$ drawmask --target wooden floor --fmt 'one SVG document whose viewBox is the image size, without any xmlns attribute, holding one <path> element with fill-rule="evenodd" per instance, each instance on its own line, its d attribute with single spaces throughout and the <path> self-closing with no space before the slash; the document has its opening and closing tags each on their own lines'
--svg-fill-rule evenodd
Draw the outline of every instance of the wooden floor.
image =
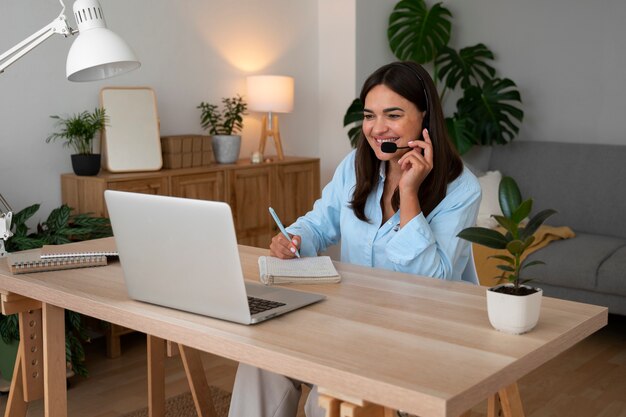
<svg viewBox="0 0 626 417">
<path fill-rule="evenodd" d="M 520 380 L 520 389 L 527 417 L 626 417 L 626 317 L 609 316 L 609 325 Z M 68 394 L 68 412 L 71 416 L 116 417 L 147 405 L 146 381 L 145 338 L 139 334 L 130 334 L 122 338 L 123 356 L 117 359 L 106 359 L 104 340 L 96 340 L 87 347 L 88 367 L 91 376 L 86 379 L 75 377 L 71 379 Z M 232 388 L 237 364 L 224 359 L 204 354 L 203 359 L 207 376 L 210 375 L 213 384 L 229 392 Z M 169 358 L 166 363 L 166 391 L 168 397 L 189 390 L 179 358 Z M 486 400 L 472 409 L 472 417 L 486 416 Z M 28 416 L 43 416 L 42 405 L 40 401 L 30 406 Z M 0 413 L 3 414 L 6 403 L 6 395 L 1 398 Z"/>
</svg>

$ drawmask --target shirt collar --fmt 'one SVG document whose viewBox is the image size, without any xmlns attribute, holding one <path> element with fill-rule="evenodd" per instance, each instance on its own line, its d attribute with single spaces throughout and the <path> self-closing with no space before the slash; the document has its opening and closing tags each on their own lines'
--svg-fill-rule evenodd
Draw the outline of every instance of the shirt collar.
<svg viewBox="0 0 626 417">
<path fill-rule="evenodd" d="M 379 169 L 379 178 L 384 181 L 386 178 L 386 167 L 387 161 L 381 161 L 381 163 Z"/>
</svg>

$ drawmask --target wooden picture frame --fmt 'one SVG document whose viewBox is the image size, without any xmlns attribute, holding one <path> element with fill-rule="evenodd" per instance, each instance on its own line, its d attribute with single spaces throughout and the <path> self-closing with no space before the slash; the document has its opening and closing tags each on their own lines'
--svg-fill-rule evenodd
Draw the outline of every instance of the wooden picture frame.
<svg viewBox="0 0 626 417">
<path fill-rule="evenodd" d="M 146 87 L 103 87 L 100 92 L 100 104 L 105 110 L 108 119 L 102 135 L 101 145 L 102 161 L 103 168 L 111 172 L 156 171 L 160 170 L 163 164 L 162 157 L 156 96 L 152 88 Z"/>
</svg>

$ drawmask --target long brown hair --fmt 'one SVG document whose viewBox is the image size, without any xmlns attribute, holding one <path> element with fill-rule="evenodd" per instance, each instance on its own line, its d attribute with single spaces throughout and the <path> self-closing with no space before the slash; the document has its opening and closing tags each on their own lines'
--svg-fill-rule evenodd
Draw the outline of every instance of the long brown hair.
<svg viewBox="0 0 626 417">
<path fill-rule="evenodd" d="M 390 63 L 380 68 L 370 75 L 363 85 L 360 95 L 361 102 L 365 104 L 365 98 L 372 88 L 378 85 L 384 85 L 416 105 L 419 111 L 424 112 L 428 122 L 428 131 L 433 145 L 433 168 L 419 188 L 418 197 L 422 211 L 426 217 L 445 197 L 448 184 L 459 176 L 463 169 L 463 162 L 448 137 L 439 97 L 433 81 L 427 71 L 417 63 L 407 61 Z M 370 221 L 365 214 L 365 205 L 367 198 L 378 182 L 381 161 L 376 157 L 362 130 L 358 141 L 355 161 L 356 185 L 350 205 L 357 217 L 363 221 Z M 392 208 L 398 212 L 400 205 L 399 191 L 397 187 L 392 197 Z"/>
</svg>

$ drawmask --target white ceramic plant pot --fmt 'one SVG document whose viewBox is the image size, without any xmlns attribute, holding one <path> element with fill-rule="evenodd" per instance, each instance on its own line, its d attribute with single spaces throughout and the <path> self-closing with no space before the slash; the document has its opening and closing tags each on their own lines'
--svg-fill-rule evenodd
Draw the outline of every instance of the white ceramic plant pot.
<svg viewBox="0 0 626 417">
<path fill-rule="evenodd" d="M 241 142 L 241 136 L 237 135 L 212 135 L 212 144 L 215 160 L 219 163 L 233 163 L 237 161 L 239 157 Z"/>
<path fill-rule="evenodd" d="M 496 289 L 503 286 L 512 286 L 512 284 L 504 284 L 491 288 L 487 289 L 487 305 L 489 321 L 494 328 L 500 331 L 511 334 L 522 334 L 527 332 L 534 328 L 538 321 L 540 312 L 542 295 L 543 291 L 538 288 L 534 288 L 538 291 L 529 295 L 521 296 L 506 294 L 494 291 Z"/>
</svg>

